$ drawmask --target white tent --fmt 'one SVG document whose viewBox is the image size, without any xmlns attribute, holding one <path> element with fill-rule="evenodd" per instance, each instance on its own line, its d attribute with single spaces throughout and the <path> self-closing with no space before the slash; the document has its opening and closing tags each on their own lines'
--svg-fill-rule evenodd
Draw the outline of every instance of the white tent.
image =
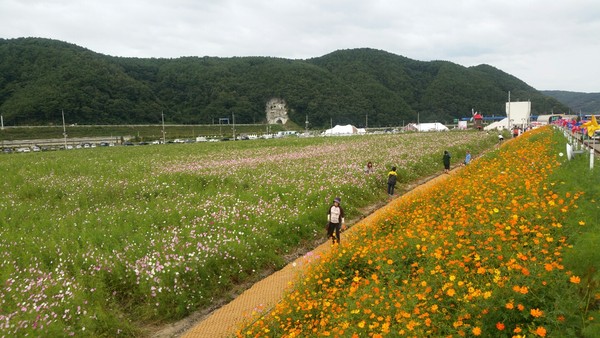
<svg viewBox="0 0 600 338">
<path fill-rule="evenodd" d="M 347 125 L 341 126 L 343 125 L 337 125 L 331 129 L 327 129 L 324 133 L 324 135 L 348 135 L 357 134 L 358 131 L 357 128 L 351 125 Z"/>
<path fill-rule="evenodd" d="M 508 129 L 508 118 L 504 118 L 503 120 L 497 121 L 490 124 L 484 127 L 484 130 L 495 130 Z"/>
<path fill-rule="evenodd" d="M 418 131 L 422 132 L 431 131 L 445 131 L 449 130 L 446 126 L 441 123 L 437 122 L 433 123 L 426 123 L 414 124 L 410 124 L 407 129 L 410 130 Z"/>
</svg>

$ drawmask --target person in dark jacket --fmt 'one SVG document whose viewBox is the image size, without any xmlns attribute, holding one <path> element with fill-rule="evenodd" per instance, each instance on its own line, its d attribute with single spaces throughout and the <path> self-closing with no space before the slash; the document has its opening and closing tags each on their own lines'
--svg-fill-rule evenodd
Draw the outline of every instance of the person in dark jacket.
<svg viewBox="0 0 600 338">
<path fill-rule="evenodd" d="M 446 150 L 445 150 L 443 155 L 444 173 L 447 173 L 448 175 L 450 168 L 450 161 L 451 157 L 450 153 Z"/>
<path fill-rule="evenodd" d="M 345 229 L 345 218 L 344 211 L 340 204 L 341 204 L 341 197 L 336 197 L 333 202 L 333 203 L 329 208 L 327 214 L 327 238 L 331 238 L 333 244 L 340 243 L 340 232 Z"/>
<path fill-rule="evenodd" d="M 392 167 L 390 172 L 388 172 L 387 183 L 388 189 L 387 191 L 390 198 L 392 197 L 394 193 L 394 189 L 397 181 L 397 177 L 396 166 Z"/>
</svg>

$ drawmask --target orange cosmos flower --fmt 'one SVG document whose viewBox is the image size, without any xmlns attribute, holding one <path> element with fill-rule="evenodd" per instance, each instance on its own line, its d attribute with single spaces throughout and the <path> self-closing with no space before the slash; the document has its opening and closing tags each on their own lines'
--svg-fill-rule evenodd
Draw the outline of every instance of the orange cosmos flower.
<svg viewBox="0 0 600 338">
<path fill-rule="evenodd" d="M 535 334 L 539 335 L 537 336 L 545 337 L 547 332 L 545 328 L 541 326 L 536 329 Z"/>
<path fill-rule="evenodd" d="M 532 309 L 530 310 L 530 314 L 534 317 L 538 318 L 542 316 L 543 316 L 543 311 L 537 308 L 536 309 Z"/>
<path fill-rule="evenodd" d="M 477 336 L 481 335 L 482 331 L 481 328 L 477 327 L 474 327 L 472 331 L 472 333 L 476 336 Z"/>
<path fill-rule="evenodd" d="M 528 292 L 528 290 L 527 286 L 520 286 L 516 285 L 512 287 L 513 291 L 523 294 L 527 294 Z"/>
<path fill-rule="evenodd" d="M 501 331 L 505 329 L 505 325 L 503 323 L 499 322 L 496 323 L 496 328 Z"/>
<path fill-rule="evenodd" d="M 579 284 L 581 281 L 580 277 L 574 275 L 570 277 L 570 282 L 575 284 Z"/>
</svg>

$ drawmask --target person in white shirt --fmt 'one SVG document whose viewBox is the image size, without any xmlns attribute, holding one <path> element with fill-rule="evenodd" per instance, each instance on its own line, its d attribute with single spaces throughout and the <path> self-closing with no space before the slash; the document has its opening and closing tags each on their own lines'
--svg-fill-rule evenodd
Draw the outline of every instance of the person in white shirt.
<svg viewBox="0 0 600 338">
<path fill-rule="evenodd" d="M 327 215 L 327 239 L 332 238 L 332 244 L 340 243 L 340 234 L 341 230 L 345 229 L 344 211 L 340 204 L 341 204 L 341 197 L 336 197 L 333 203 L 328 210 Z"/>
</svg>

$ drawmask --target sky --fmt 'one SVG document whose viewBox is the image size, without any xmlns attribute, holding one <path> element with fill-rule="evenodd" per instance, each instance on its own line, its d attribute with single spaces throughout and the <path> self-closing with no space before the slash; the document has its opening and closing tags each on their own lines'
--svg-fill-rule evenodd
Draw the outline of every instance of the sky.
<svg viewBox="0 0 600 338">
<path fill-rule="evenodd" d="M 45 0 L 0 0 L 0 38 L 38 37 L 66 41 L 104 55 L 146 58 L 176 58 L 184 56 L 214 56 L 218 57 L 261 56 L 295 59 L 308 59 L 325 55 L 338 50 L 360 48 L 373 48 L 420 61 L 445 60 L 467 67 L 482 64 L 488 64 L 516 77 L 539 90 L 557 90 L 600 93 L 600 1 L 596 0 L 360 0 Z"/>
</svg>

